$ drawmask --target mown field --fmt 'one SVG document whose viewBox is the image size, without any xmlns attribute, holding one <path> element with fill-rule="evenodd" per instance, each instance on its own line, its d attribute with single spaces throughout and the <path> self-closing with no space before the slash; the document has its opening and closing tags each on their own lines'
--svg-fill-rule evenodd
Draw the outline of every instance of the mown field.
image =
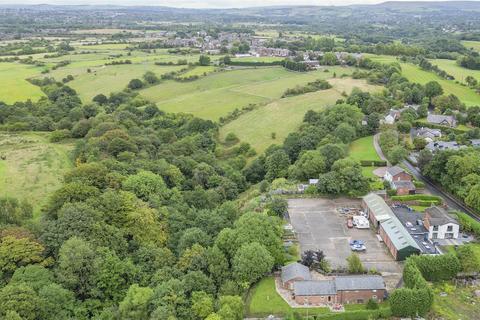
<svg viewBox="0 0 480 320">
<path fill-rule="evenodd" d="M 262 68 L 245 68 L 214 73 L 195 81 L 181 83 L 174 81 L 167 81 L 141 91 L 142 95 L 148 99 L 157 103 L 160 109 L 169 112 L 180 112 L 189 113 L 202 118 L 216 120 L 237 108 L 241 108 L 250 104 L 267 103 L 280 98 L 286 89 L 298 85 L 302 85 L 317 79 L 327 79 L 332 77 L 335 71 L 338 75 L 352 73 L 351 69 L 338 67 L 330 68 L 328 72 L 319 71 L 306 73 L 300 73 L 289 71 L 281 67 L 264 67 Z"/>
<path fill-rule="evenodd" d="M 368 137 L 363 137 L 352 142 L 349 147 L 349 157 L 355 160 L 360 161 L 379 161 L 381 160 L 376 151 L 374 147 L 373 140 L 373 136 L 366 136 Z"/>
<path fill-rule="evenodd" d="M 459 84 L 452 80 L 446 80 L 431 72 L 425 71 L 421 69 L 417 66 L 410 63 L 400 63 L 402 70 L 402 74 L 411 81 L 416 83 L 425 84 L 431 81 L 437 81 L 442 87 L 446 95 L 447 94 L 454 94 L 463 102 L 468 106 L 480 105 L 480 96 L 473 90 L 465 86 Z M 395 62 L 399 62 L 394 56 L 384 56 L 366 55 L 373 60 L 384 63 Z"/>
<path fill-rule="evenodd" d="M 335 104 L 336 100 L 342 98 L 342 92 L 350 93 L 355 86 L 367 91 L 374 91 L 379 89 L 379 87 L 369 85 L 363 80 L 356 80 L 349 78 L 340 79 L 340 78 L 327 80 L 333 85 L 332 89 L 315 92 L 297 96 L 277 100 L 243 115 L 224 126 L 220 130 L 220 139 L 224 139 L 229 132 L 233 132 L 241 141 L 248 142 L 259 153 L 263 152 L 266 148 L 272 144 L 281 144 L 288 134 L 298 128 L 302 121 L 305 114 L 308 110 L 321 110 L 327 106 Z M 272 139 L 272 133 L 276 135 Z"/>
<path fill-rule="evenodd" d="M 29 65 L 14 63 L 0 63 L 0 76 L 2 80 L 0 88 L 0 101 L 10 104 L 19 101 L 25 101 L 29 99 L 35 101 L 44 95 L 40 88 L 29 83 L 26 79 L 34 76 L 40 73 L 41 68 Z"/>
<path fill-rule="evenodd" d="M 480 70 L 473 70 L 469 69 L 459 66 L 455 60 L 439 59 L 431 59 L 432 64 L 437 65 L 441 69 L 454 76 L 456 81 L 457 80 L 465 84 L 465 78 L 468 76 L 472 76 L 478 80 L 480 80 Z"/>
<path fill-rule="evenodd" d="M 0 195 L 5 196 L 11 196 L 21 200 L 26 199 L 29 203 L 33 205 L 35 216 L 38 217 L 41 206 L 46 202 L 48 195 L 59 187 L 63 175 L 68 169 L 72 167 L 72 162 L 69 157 L 69 153 L 72 149 L 74 145 L 68 143 L 60 144 L 55 144 L 48 142 L 48 134 L 36 133 L 24 133 L 20 134 L 0 133 L 0 155 L 5 156 L 6 160 L 0 160 Z"/>
<path fill-rule="evenodd" d="M 471 48 L 479 52 L 480 52 L 480 41 L 462 41 L 462 43 L 465 47 L 469 49 Z"/>
</svg>

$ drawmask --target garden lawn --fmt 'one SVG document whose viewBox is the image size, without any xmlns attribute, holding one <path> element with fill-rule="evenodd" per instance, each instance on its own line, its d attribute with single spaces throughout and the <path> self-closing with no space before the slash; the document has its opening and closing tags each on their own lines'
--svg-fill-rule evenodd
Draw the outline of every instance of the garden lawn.
<svg viewBox="0 0 480 320">
<path fill-rule="evenodd" d="M 381 161 L 381 160 L 376 151 L 374 147 L 373 140 L 373 136 L 368 136 L 356 140 L 351 143 L 349 147 L 349 157 L 355 160 L 360 161 Z"/>
<path fill-rule="evenodd" d="M 0 195 L 10 197 L 14 197 L 20 200 L 26 200 L 33 206 L 35 218 L 39 217 L 40 208 L 45 204 L 48 196 L 61 185 L 61 181 L 65 172 L 72 167 L 72 163 L 69 157 L 69 153 L 73 148 L 73 143 L 50 143 L 48 140 L 48 133 L 24 133 L 20 134 L 4 133 L 0 133 L 0 155 L 5 156 L 7 160 L 0 160 Z"/>
<path fill-rule="evenodd" d="M 0 102 L 4 102 L 8 104 L 12 104 L 18 101 L 25 101 L 29 99 L 33 101 L 36 101 L 44 95 L 40 88 L 27 81 L 27 79 L 40 74 L 42 68 L 24 64 L 16 63 L 0 63 L 0 76 L 2 80 L 2 84 L 0 87 Z"/>
<path fill-rule="evenodd" d="M 338 99 L 342 98 L 342 91 L 350 93 L 353 87 L 360 87 L 365 88 L 370 91 L 378 90 L 379 87 L 367 85 L 364 80 L 355 80 L 348 78 L 342 79 L 338 78 L 327 80 L 334 86 L 331 89 L 319 91 L 277 100 L 242 115 L 238 118 L 220 128 L 220 139 L 224 140 L 226 135 L 231 131 L 243 142 L 249 143 L 259 154 L 272 144 L 281 144 L 289 133 L 293 132 L 301 125 L 305 113 L 309 110 L 319 111 L 329 105 L 333 105 Z M 272 133 L 274 133 L 275 138 L 272 138 Z"/>
</svg>

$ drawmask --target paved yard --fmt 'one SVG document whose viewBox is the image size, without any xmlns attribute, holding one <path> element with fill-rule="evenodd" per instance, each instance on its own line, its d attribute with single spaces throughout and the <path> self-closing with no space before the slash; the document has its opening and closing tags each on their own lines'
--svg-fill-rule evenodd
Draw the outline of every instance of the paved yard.
<svg viewBox="0 0 480 320">
<path fill-rule="evenodd" d="M 338 213 L 336 207 L 360 207 L 360 201 L 355 199 L 292 199 L 288 200 L 289 206 L 289 218 L 296 234 L 299 242 L 301 252 L 308 250 L 323 250 L 327 258 L 334 267 L 344 267 L 347 265 L 346 258 L 352 253 L 349 244 L 350 240 L 363 240 L 367 248 L 367 251 L 359 255 L 365 267 L 369 268 L 373 268 L 382 273 L 386 279 L 387 287 L 391 288 L 395 286 L 400 278 L 401 271 L 401 267 L 399 263 L 393 260 L 384 244 L 378 241 L 374 231 L 369 229 L 358 229 L 354 228 L 350 229 L 346 227 L 346 217 Z"/>
</svg>

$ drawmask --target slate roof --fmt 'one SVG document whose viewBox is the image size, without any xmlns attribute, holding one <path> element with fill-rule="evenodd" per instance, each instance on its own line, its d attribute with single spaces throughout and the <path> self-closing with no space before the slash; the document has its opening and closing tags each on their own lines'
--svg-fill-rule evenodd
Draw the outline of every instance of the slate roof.
<svg viewBox="0 0 480 320">
<path fill-rule="evenodd" d="M 382 277 L 377 275 L 361 275 L 357 276 L 343 276 L 335 278 L 335 284 L 337 291 L 364 290 L 378 290 L 385 289 L 385 285 L 384 281 Z"/>
<path fill-rule="evenodd" d="M 430 224 L 435 226 L 444 225 L 449 223 L 453 223 L 458 224 L 458 223 L 455 219 L 451 217 L 445 209 L 438 207 L 437 208 L 436 206 L 425 209 L 425 213 L 429 216 L 428 220 L 430 221 Z"/>
<path fill-rule="evenodd" d="M 336 295 L 335 280 L 319 280 L 317 281 L 298 281 L 294 283 L 294 292 L 295 296 L 305 296 L 326 295 Z"/>
<path fill-rule="evenodd" d="M 439 150 L 458 150 L 467 146 L 463 145 L 459 145 L 456 141 L 434 141 L 436 142 L 431 142 L 427 144 L 426 148 L 432 151 Z"/>
<path fill-rule="evenodd" d="M 400 173 L 404 172 L 406 171 L 402 168 L 398 166 L 395 166 L 387 168 L 387 172 L 391 174 L 390 175 L 394 176 Z"/>
<path fill-rule="evenodd" d="M 375 215 L 375 220 L 379 222 L 385 221 L 389 219 L 393 216 L 393 213 L 391 209 L 382 198 L 378 195 L 374 193 L 371 193 L 363 197 L 364 202 L 366 203 L 369 208 L 371 213 L 369 213 Z"/>
<path fill-rule="evenodd" d="M 392 184 L 394 185 L 395 189 L 402 188 L 407 188 L 409 190 L 414 190 L 416 189 L 414 184 L 410 181 L 393 181 Z"/>
<path fill-rule="evenodd" d="M 284 283 L 293 279 L 297 278 L 301 278 L 305 280 L 311 280 L 311 276 L 310 273 L 309 268 L 299 263 L 295 262 L 283 267 L 282 266 L 281 275 L 281 279 L 283 283 Z"/>
<path fill-rule="evenodd" d="M 453 116 L 443 115 L 429 114 L 427 117 L 427 121 L 430 123 L 438 124 L 442 124 L 443 122 L 447 122 L 448 124 L 452 126 L 455 125 L 455 119 Z"/>
<path fill-rule="evenodd" d="M 480 139 L 471 139 L 470 141 L 473 147 L 479 147 L 480 145 Z"/>
</svg>

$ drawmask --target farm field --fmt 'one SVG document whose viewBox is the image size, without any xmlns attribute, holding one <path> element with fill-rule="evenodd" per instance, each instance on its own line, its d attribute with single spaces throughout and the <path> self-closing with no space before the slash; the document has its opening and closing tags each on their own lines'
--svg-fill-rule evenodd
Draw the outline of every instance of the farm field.
<svg viewBox="0 0 480 320">
<path fill-rule="evenodd" d="M 182 78 L 187 78 L 193 76 L 202 76 L 206 75 L 215 71 L 215 67 L 213 66 L 197 66 L 190 70 L 180 76 Z"/>
<path fill-rule="evenodd" d="M 329 105 L 333 105 L 336 101 L 342 97 L 342 92 L 350 93 L 354 87 L 358 87 L 364 90 L 371 91 L 379 90 L 379 87 L 369 85 L 363 80 L 356 80 L 348 78 L 341 79 L 337 78 L 327 80 L 333 85 L 332 89 L 325 90 L 277 100 L 243 115 L 237 119 L 227 124 L 220 129 L 220 139 L 224 139 L 229 132 L 233 132 L 241 141 L 248 142 L 259 153 L 263 152 L 266 148 L 272 144 L 281 144 L 288 134 L 296 129 L 301 123 L 305 113 L 309 110 L 321 110 Z M 275 133 L 275 139 L 272 138 L 272 133 Z"/>
<path fill-rule="evenodd" d="M 2 86 L 0 86 L 0 101 L 9 104 L 19 101 L 25 101 L 29 99 L 36 101 L 44 95 L 40 88 L 29 83 L 26 79 L 35 76 L 41 72 L 41 68 L 29 65 L 14 63 L 0 63 L 0 74 L 2 78 Z"/>
<path fill-rule="evenodd" d="M 168 72 L 180 70 L 183 66 L 158 66 L 147 63 L 143 63 L 141 64 L 122 65 L 108 66 L 104 66 L 93 69 L 91 73 L 85 72 L 76 76 L 74 80 L 68 83 L 68 85 L 77 91 L 83 102 L 90 102 L 93 97 L 101 93 L 107 95 L 113 92 L 122 90 L 128 85 L 129 81 L 135 78 L 141 79 L 144 73 L 150 70 L 159 76 Z"/>
<path fill-rule="evenodd" d="M 73 149 L 73 145 L 68 143 L 62 144 L 55 144 L 48 142 L 48 134 L 34 133 L 13 134 L 5 133 L 0 133 L 0 155 L 5 156 L 7 160 L 0 160 L 0 194 L 4 196 L 13 196 L 20 200 L 26 199 L 33 206 L 35 217 L 38 217 L 41 206 L 45 203 L 48 195 L 60 186 L 63 175 L 72 165 L 69 155 L 69 151 Z"/>
<path fill-rule="evenodd" d="M 480 41 L 461 41 L 464 46 L 469 49 L 472 48 L 477 51 L 480 52 Z"/>
<path fill-rule="evenodd" d="M 255 62 L 268 62 L 281 61 L 285 60 L 285 58 L 279 57 L 255 57 L 251 56 L 253 57 L 246 57 L 236 58 L 232 58 L 232 61 Z"/>
<path fill-rule="evenodd" d="M 455 60 L 439 59 L 430 60 L 432 64 L 436 65 L 441 69 L 454 76 L 456 80 L 464 83 L 467 76 L 472 76 L 478 80 L 480 80 L 480 70 L 473 70 L 461 67 L 457 64 Z"/>
<path fill-rule="evenodd" d="M 307 83 L 317 79 L 327 79 L 332 77 L 334 71 L 338 74 L 353 72 L 349 69 L 338 67 L 332 68 L 327 72 L 320 71 L 305 73 L 299 73 L 288 71 L 281 67 L 265 67 L 263 68 L 248 68 L 214 73 L 195 81 L 180 83 L 173 81 L 167 81 L 141 91 L 144 97 L 156 103 L 159 108 L 167 112 L 180 112 L 189 113 L 202 118 L 216 120 L 237 108 L 241 108 L 250 104 L 267 103 L 280 98 L 284 91 L 288 88 Z"/>
<path fill-rule="evenodd" d="M 375 61 L 384 63 L 399 62 L 402 70 L 402 74 L 410 81 L 422 84 L 432 81 L 437 81 L 442 86 L 445 94 L 454 94 L 463 102 L 468 106 L 480 105 L 480 96 L 474 90 L 456 83 L 452 80 L 446 80 L 431 72 L 425 71 L 421 69 L 417 66 L 410 63 L 406 63 L 400 62 L 393 56 L 373 55 L 365 55 Z"/>
</svg>

